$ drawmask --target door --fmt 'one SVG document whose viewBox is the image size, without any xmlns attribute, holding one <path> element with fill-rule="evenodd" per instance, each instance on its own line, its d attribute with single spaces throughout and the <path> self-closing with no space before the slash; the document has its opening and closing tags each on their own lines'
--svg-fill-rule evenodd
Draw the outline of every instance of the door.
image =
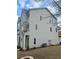
<svg viewBox="0 0 79 59">
<path fill-rule="evenodd" d="M 25 47 L 28 51 L 29 47 L 29 35 L 26 35 L 25 43 Z"/>
</svg>

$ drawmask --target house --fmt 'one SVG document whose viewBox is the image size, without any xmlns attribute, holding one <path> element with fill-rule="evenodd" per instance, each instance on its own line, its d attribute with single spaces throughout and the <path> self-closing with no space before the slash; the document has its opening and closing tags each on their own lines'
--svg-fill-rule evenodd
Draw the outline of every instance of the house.
<svg viewBox="0 0 79 59">
<path fill-rule="evenodd" d="M 20 35 L 21 23 L 21 17 L 18 17 L 17 26 L 17 46 L 20 47 Z"/>
<path fill-rule="evenodd" d="M 51 45 L 55 45 L 60 43 L 60 41 L 58 37 L 57 26 L 57 20 L 53 14 L 46 8 L 34 8 L 32 9 L 27 10 L 29 11 L 23 10 L 22 12 L 21 19 L 22 21 L 20 25 L 21 26 L 20 29 L 20 37 L 19 35 L 20 39 L 20 47 L 24 49 L 25 50 L 31 48 L 37 47 L 41 47 L 43 44 L 47 44 L 47 46 Z"/>
<path fill-rule="evenodd" d="M 59 36 L 60 43 L 61 45 L 61 27 L 59 26 L 57 26 L 58 38 Z"/>
</svg>

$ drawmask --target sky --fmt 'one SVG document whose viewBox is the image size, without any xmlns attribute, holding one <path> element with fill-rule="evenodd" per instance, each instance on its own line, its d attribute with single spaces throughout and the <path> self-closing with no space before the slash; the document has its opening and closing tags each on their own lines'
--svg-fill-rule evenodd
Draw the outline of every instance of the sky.
<svg viewBox="0 0 79 59">
<path fill-rule="evenodd" d="M 42 8 L 47 7 L 53 14 L 57 11 L 56 8 L 54 8 L 52 7 L 52 3 L 50 3 L 54 0 L 38 0 L 40 1 L 36 0 L 17 0 L 17 16 L 21 16 L 22 8 L 24 8 L 28 10 L 30 8 Z M 53 5 L 55 7 L 54 2 Z M 52 11 L 52 9 L 53 9 L 53 10 Z"/>
<path fill-rule="evenodd" d="M 30 4 L 30 0 L 17 0 L 17 16 L 21 16 L 22 8 L 28 8 Z"/>
</svg>

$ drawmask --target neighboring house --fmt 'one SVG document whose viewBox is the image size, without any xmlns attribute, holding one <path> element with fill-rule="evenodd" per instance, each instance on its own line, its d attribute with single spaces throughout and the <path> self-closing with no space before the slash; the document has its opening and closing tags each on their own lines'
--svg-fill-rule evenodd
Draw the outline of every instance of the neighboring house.
<svg viewBox="0 0 79 59">
<path fill-rule="evenodd" d="M 59 38 L 61 44 L 61 27 L 59 26 L 57 26 L 58 38 L 59 36 Z"/>
<path fill-rule="evenodd" d="M 23 10 L 25 11 L 22 11 L 21 20 L 23 20 L 21 24 L 20 31 L 20 47 L 24 49 L 24 50 L 27 49 L 37 47 L 41 47 L 43 44 L 47 44 L 47 46 L 51 45 L 55 45 L 60 43 L 60 41 L 58 37 L 57 26 L 57 20 L 51 12 L 46 8 L 33 8 L 35 9 L 30 9 L 27 11 Z"/>
<path fill-rule="evenodd" d="M 18 17 L 17 26 L 17 46 L 20 47 L 20 31 L 21 25 L 20 27 L 21 23 L 21 17 Z"/>
</svg>

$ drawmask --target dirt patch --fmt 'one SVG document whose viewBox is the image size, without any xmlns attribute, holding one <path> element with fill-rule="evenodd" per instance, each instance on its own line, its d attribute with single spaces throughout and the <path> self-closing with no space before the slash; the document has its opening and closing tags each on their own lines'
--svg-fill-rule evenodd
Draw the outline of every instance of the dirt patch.
<svg viewBox="0 0 79 59">
<path fill-rule="evenodd" d="M 34 58 L 35 59 L 61 59 L 61 45 L 56 45 L 58 46 L 50 46 L 48 47 L 35 49 L 27 51 L 17 51 L 17 59 L 20 59 L 21 57 L 28 56 L 33 56 Z"/>
</svg>

